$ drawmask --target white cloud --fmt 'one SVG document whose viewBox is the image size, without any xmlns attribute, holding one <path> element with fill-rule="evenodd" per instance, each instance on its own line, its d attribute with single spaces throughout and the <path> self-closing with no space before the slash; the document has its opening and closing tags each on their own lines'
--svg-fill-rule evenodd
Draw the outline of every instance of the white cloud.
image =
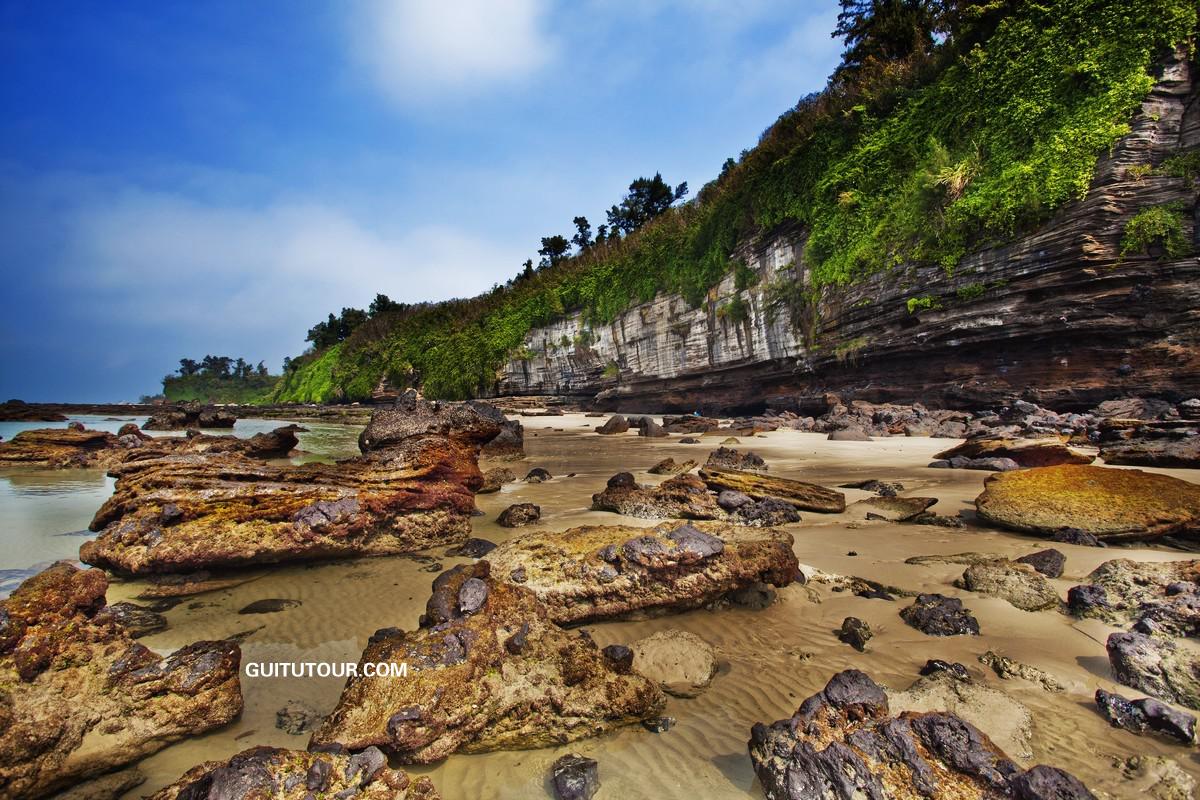
<svg viewBox="0 0 1200 800">
<path fill-rule="evenodd" d="M 452 96 L 469 96 L 531 75 L 551 61 L 557 46 L 545 31 L 546 3 L 541 0 L 361 0 L 352 6 L 349 43 L 354 57 L 369 73 L 382 91 L 400 106 L 420 105 Z"/>
</svg>

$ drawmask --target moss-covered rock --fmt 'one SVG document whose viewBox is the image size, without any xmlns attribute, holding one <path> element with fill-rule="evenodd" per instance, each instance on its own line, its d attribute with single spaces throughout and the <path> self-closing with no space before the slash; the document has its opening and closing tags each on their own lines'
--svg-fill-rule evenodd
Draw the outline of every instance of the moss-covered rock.
<svg viewBox="0 0 1200 800">
<path fill-rule="evenodd" d="M 239 681 L 240 649 L 230 641 L 196 642 L 163 659 L 133 639 L 114 614 L 105 613 L 106 578 L 101 570 L 80 570 L 62 561 L 24 582 L 0 607 L 0 796 L 17 800 L 40 797 L 137 760 L 177 740 L 223 725 L 242 713 L 242 699 Z"/>
<path fill-rule="evenodd" d="M 487 556 L 497 579 L 520 583 L 538 596 L 555 622 L 572 623 L 702 607 L 736 591 L 765 582 L 781 587 L 791 584 L 798 569 L 791 535 L 778 529 L 745 527 L 716 522 L 697 522 L 692 524 L 664 523 L 649 529 L 624 526 L 582 526 L 562 532 L 540 532 L 525 534 L 506 541 Z"/>
<path fill-rule="evenodd" d="M 790 479 L 736 470 L 704 467 L 699 472 L 699 477 L 713 491 L 729 490 L 738 491 L 756 499 L 772 497 L 787 501 L 799 509 L 825 513 L 841 513 L 846 509 L 845 494 L 817 485 Z"/>
<path fill-rule="evenodd" d="M 557 626 L 535 594 L 522 586 L 491 579 L 488 561 L 454 568 L 438 577 L 418 630 L 385 629 L 375 633 L 362 656 L 361 663 L 393 662 L 407 664 L 407 678 L 357 676 L 349 680 L 338 703 L 313 736 L 310 748 L 341 744 L 352 750 L 375 746 L 392 753 L 405 763 L 430 763 L 454 753 L 531 748 L 563 744 L 658 715 L 666 702 L 656 683 L 609 660 L 586 634 L 569 632 Z"/>
<path fill-rule="evenodd" d="M 933 458 L 950 460 L 960 456 L 971 459 L 992 458 L 1009 458 L 1021 467 L 1041 467 L 1068 464 L 1086 465 L 1094 462 L 1094 457 L 1071 449 L 1058 439 L 1022 440 L 1003 438 L 974 438 L 936 454 Z"/>
<path fill-rule="evenodd" d="M 1001 473 L 988 477 L 984 491 L 976 500 L 977 511 L 984 520 L 1014 530 L 1047 536 L 1063 529 L 1080 530 L 1094 535 L 1103 541 L 1135 540 L 1200 531 L 1200 485 L 1163 475 L 1136 470 L 1077 465 L 1065 465 Z"/>
</svg>

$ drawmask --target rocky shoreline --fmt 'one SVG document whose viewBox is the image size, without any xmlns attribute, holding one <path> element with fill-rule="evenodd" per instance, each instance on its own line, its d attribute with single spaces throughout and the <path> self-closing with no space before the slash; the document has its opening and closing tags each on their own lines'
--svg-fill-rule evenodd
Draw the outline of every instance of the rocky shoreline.
<svg viewBox="0 0 1200 800">
<path fill-rule="evenodd" d="M 388 765 L 441 763 L 471 753 L 554 747 L 642 728 L 641 736 L 668 735 L 683 709 L 721 673 L 705 639 L 660 628 L 654 637 L 602 645 L 581 624 L 646 624 L 683 613 L 764 614 L 788 597 L 844 593 L 891 607 L 891 624 L 851 616 L 827 636 L 847 652 L 870 653 L 879 630 L 904 629 L 928 641 L 988 638 L 991 624 L 972 599 L 1003 602 L 1020 613 L 1061 615 L 1109 627 L 1105 650 L 1112 675 L 1129 693 L 1095 691 L 1095 713 L 1129 733 L 1189 745 L 1194 742 L 1200 668 L 1189 642 L 1200 629 L 1200 569 L 1194 560 L 1155 564 L 1112 558 L 1066 592 L 1056 585 L 1072 558 L 1051 547 L 1018 559 L 980 553 L 909 559 L 916 570 L 956 563 L 961 574 L 938 591 L 915 592 L 807 567 L 796 557 L 797 536 L 876 525 L 931 525 L 927 530 L 997 527 L 1076 544 L 1152 539 L 1183 545 L 1200 535 L 1200 485 L 1144 470 L 1096 466 L 1092 455 L 1115 437 L 1174 459 L 1193 444 L 1196 404 L 1122 400 L 1086 414 L 1060 415 L 1026 403 L 973 414 L 833 401 L 820 417 L 775 413 L 728 420 L 700 417 L 597 419 L 578 434 L 612 446 L 695 448 L 708 459 L 649 459 L 644 475 L 617 473 L 581 513 L 663 521 L 650 528 L 618 523 L 548 528 L 533 511 L 499 544 L 469 537 L 488 469 L 498 493 L 567 480 L 541 467 L 513 469 L 534 437 L 485 403 L 430 403 L 411 393 L 376 411 L 359 439 L 362 456 L 330 464 L 275 463 L 297 445 L 294 428 L 245 439 L 204 434 L 153 438 L 134 428 L 113 434 L 64 427 L 32 431 L 0 445 L 3 469 L 99 467 L 118 478 L 116 490 L 92 523 L 101 536 L 81 547 L 81 559 L 102 569 L 57 565 L 28 580 L 0 605 L 0 670 L 11 673 L 2 690 L 16 713 L 0 719 L 0 789 L 16 798 L 38 798 L 111 772 L 114 798 L 135 780 L 118 771 L 175 740 L 230 723 L 243 711 L 237 640 L 199 641 L 162 658 L 133 640 L 160 632 L 167 623 L 152 607 L 106 602 L 106 568 L 118 576 L 159 576 L 189 592 L 237 584 L 245 567 L 352 557 L 430 553 L 447 547 L 466 562 L 439 573 L 415 629 L 399 619 L 370 638 L 359 661 L 407 665 L 407 679 L 352 677 L 303 750 L 260 745 L 192 768 L 154 798 L 224 797 L 234 787 L 289 797 L 324 792 L 360 797 L 438 798 L 438 782 Z M 861 671 L 839 671 L 789 719 L 747 727 L 749 760 L 767 796 L 1093 798 L 1081 780 L 1056 766 L 1027 764 L 1027 744 L 979 709 L 1014 702 L 954 662 L 942 662 L 905 692 L 887 691 Z M 823 434 L 840 446 L 871 449 L 889 440 L 940 436 L 964 441 L 936 453 L 946 474 L 977 475 L 976 511 L 947 515 L 929 510 L 939 501 L 883 479 L 836 484 L 798 479 L 747 446 L 786 431 Z M 1002 679 L 1034 680 L 1051 693 L 1064 690 L 1050 672 L 991 652 L 978 656 Z M 582 755 L 555 765 L 551 787 L 595 784 L 603 775 Z M 277 613 L 289 605 L 262 601 L 253 613 Z M 553 415 L 533 436 L 556 435 Z M 98 755 L 93 737 L 112 744 Z"/>
</svg>

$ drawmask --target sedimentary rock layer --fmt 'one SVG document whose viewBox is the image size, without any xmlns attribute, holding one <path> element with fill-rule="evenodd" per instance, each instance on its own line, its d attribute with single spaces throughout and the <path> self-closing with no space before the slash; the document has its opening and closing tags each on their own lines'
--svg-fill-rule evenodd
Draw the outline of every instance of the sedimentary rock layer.
<svg viewBox="0 0 1200 800">
<path fill-rule="evenodd" d="M 408 677 L 356 677 L 349 680 L 336 707 L 313 735 L 310 748 L 341 744 L 354 751 L 373 745 L 394 754 L 404 763 L 430 763 L 454 753 L 560 745 L 659 714 L 666 700 L 656 683 L 608 659 L 586 634 L 565 631 L 552 622 L 545 606 L 527 588 L 491 579 L 487 561 L 456 568 L 439 576 L 418 630 L 383 629 L 374 634 L 361 661 L 407 663 Z"/>
<path fill-rule="evenodd" d="M 763 582 L 782 587 L 792 583 L 798 568 L 790 534 L 773 528 L 752 528 L 713 522 L 699 522 L 691 524 L 665 523 L 649 529 L 624 526 L 583 526 L 558 533 L 536 532 L 509 539 L 487 555 L 496 579 L 519 583 L 535 593 L 555 623 L 576 623 L 704 606 L 733 591 Z"/>
</svg>

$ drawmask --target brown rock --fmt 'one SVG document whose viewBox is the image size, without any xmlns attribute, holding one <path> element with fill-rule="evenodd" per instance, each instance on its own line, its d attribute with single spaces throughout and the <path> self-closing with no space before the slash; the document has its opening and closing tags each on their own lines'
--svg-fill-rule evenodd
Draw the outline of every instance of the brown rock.
<svg viewBox="0 0 1200 800">
<path fill-rule="evenodd" d="M 0 796 L 17 800 L 39 797 L 130 763 L 186 736 L 196 735 L 229 722 L 242 712 L 239 678 L 240 650 L 232 641 L 197 642 L 163 658 L 134 641 L 115 615 L 103 613 L 107 580 L 101 570 L 80 570 L 62 561 L 24 582 L 0 607 L 0 767 Z"/>
<path fill-rule="evenodd" d="M 312 738 L 310 748 L 341 744 L 354 751 L 376 745 L 406 763 L 431 763 L 456 752 L 483 752 L 500 749 L 521 749 L 559 745 L 659 715 L 666 700 L 654 682 L 636 673 L 620 673 L 589 638 L 564 630 L 553 623 L 534 593 L 523 587 L 490 579 L 488 561 L 454 568 L 438 577 L 419 629 L 409 632 L 389 628 L 375 634 L 362 656 L 362 661 L 407 663 L 408 677 L 351 677 L 337 705 Z M 463 610 L 462 599 L 471 587 L 483 585 L 484 600 L 471 612 Z"/>
<path fill-rule="evenodd" d="M 800 509 L 824 513 L 840 513 L 846 510 L 845 494 L 816 485 L 789 479 L 740 471 L 706 467 L 699 470 L 699 478 L 713 491 L 729 490 L 741 492 L 755 499 L 774 497 L 788 502 Z"/>
<path fill-rule="evenodd" d="M 649 529 L 624 526 L 583 526 L 560 532 L 526 533 L 501 544 L 487 556 L 497 576 L 508 576 L 515 570 L 522 570 L 522 585 L 534 592 L 555 622 L 565 624 L 702 607 L 730 593 L 765 582 L 781 587 L 791 584 L 798 566 L 792 547 L 792 535 L 776 529 L 752 528 L 712 522 L 691 524 L 665 523 Z"/>
<path fill-rule="evenodd" d="M 613 512 L 629 516 L 651 519 L 719 519 L 725 517 L 724 513 L 716 503 L 715 496 L 709 493 L 703 481 L 691 474 L 680 475 L 669 479 L 654 487 L 642 486 L 634 482 L 631 473 L 620 473 L 610 479 L 605 490 L 592 496 L 592 509 Z"/>
<path fill-rule="evenodd" d="M 1039 439 L 1026 441 L 1003 438 L 974 438 L 936 454 L 933 458 L 949 460 L 958 457 L 972 459 L 1009 458 L 1021 467 L 1039 467 L 1069 464 L 1084 465 L 1092 463 L 1094 457 L 1071 449 L 1058 440 Z"/>
<path fill-rule="evenodd" d="M 428 777 L 413 777 L 401 770 L 388 767 L 386 757 L 377 748 L 369 748 L 358 754 L 315 753 L 264 746 L 244 750 L 225 761 L 210 761 L 188 770 L 180 779 L 151 796 L 150 800 L 225 800 L 305 800 L 316 797 L 352 797 L 356 800 L 440 800 L 441 796 Z"/>
<path fill-rule="evenodd" d="M 521 503 L 509 506 L 500 513 L 497 518 L 497 524 L 503 527 L 513 528 L 526 526 L 538 522 L 540 518 L 540 507 L 532 503 Z"/>
</svg>

